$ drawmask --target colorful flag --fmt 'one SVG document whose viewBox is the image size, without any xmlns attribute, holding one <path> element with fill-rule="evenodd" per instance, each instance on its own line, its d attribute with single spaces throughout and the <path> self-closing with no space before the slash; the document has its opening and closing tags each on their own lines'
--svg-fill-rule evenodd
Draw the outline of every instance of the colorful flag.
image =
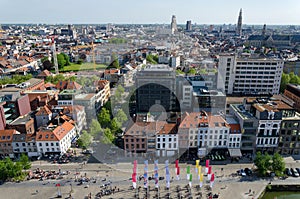
<svg viewBox="0 0 300 199">
<path fill-rule="evenodd" d="M 154 163 L 154 173 L 155 183 L 155 187 L 158 188 L 159 186 L 158 182 L 159 182 L 158 167 L 158 160 L 155 160 Z"/>
<path fill-rule="evenodd" d="M 176 176 L 177 180 L 180 180 L 180 169 L 179 165 L 176 169 Z"/>
<path fill-rule="evenodd" d="M 133 187 L 135 190 L 137 183 L 137 160 L 134 160 L 133 164 L 133 168 L 132 179 Z"/>
<path fill-rule="evenodd" d="M 196 164 L 195 169 L 196 175 L 198 173 L 198 169 L 200 160 L 196 160 Z"/>
<path fill-rule="evenodd" d="M 207 174 L 208 180 L 211 180 L 212 168 L 212 166 L 209 166 L 208 169 L 208 176 Z"/>
<path fill-rule="evenodd" d="M 202 168 L 200 164 L 198 167 L 198 180 L 200 180 L 200 178 Z"/>
<path fill-rule="evenodd" d="M 208 172 L 209 163 L 210 163 L 209 159 L 207 159 L 206 162 L 205 170 L 205 174 L 209 173 Z"/>
<path fill-rule="evenodd" d="M 189 186 L 192 187 L 192 174 L 190 174 L 189 181 Z"/>
<path fill-rule="evenodd" d="M 179 163 L 178 159 L 176 160 L 175 161 L 175 168 L 179 167 Z"/>
<path fill-rule="evenodd" d="M 187 166 L 186 172 L 187 174 L 187 180 L 189 180 L 190 176 L 190 166 Z"/>
<path fill-rule="evenodd" d="M 144 188 L 148 188 L 148 160 L 145 160 L 144 163 Z"/>
<path fill-rule="evenodd" d="M 214 184 L 214 178 L 215 178 L 214 174 L 215 173 L 211 174 L 210 187 L 212 188 Z"/>
<path fill-rule="evenodd" d="M 202 187 L 203 183 L 203 178 L 204 174 L 202 173 L 201 172 L 200 179 L 200 189 Z"/>
<path fill-rule="evenodd" d="M 169 164 L 168 160 L 165 161 L 166 175 L 166 187 L 169 188 L 170 188 L 170 176 L 169 165 L 167 164 Z"/>
</svg>

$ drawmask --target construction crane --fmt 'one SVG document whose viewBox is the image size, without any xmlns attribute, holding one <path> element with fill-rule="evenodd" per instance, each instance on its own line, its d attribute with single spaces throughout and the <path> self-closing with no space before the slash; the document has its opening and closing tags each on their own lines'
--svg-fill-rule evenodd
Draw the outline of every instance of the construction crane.
<svg viewBox="0 0 300 199">
<path fill-rule="evenodd" d="M 55 42 L 53 37 L 52 40 L 51 45 L 53 57 L 54 63 L 55 73 L 58 74 L 59 74 L 58 63 L 57 58 L 56 47 Z"/>
</svg>

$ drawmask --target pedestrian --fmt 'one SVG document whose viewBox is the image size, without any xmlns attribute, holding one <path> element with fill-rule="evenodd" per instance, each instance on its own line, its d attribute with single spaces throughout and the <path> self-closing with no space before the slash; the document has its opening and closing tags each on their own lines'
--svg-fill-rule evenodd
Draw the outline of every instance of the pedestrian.
<svg viewBox="0 0 300 199">
<path fill-rule="evenodd" d="M 249 195 L 251 193 L 251 189 L 249 189 Z"/>
</svg>

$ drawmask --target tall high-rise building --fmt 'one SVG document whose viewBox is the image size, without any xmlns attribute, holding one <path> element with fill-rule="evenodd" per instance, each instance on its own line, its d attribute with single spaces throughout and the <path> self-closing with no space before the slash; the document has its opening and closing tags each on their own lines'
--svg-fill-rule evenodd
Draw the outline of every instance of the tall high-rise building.
<svg viewBox="0 0 300 199">
<path fill-rule="evenodd" d="M 224 54 L 220 54 L 219 60 L 218 73 L 217 84 L 217 88 L 223 91 L 224 93 L 229 94 L 278 94 L 279 92 L 281 78 L 283 70 L 284 60 L 277 58 L 272 58 L 260 57 L 256 55 L 250 55 Z"/>
<path fill-rule="evenodd" d="M 242 9 L 240 9 L 238 20 L 236 31 L 237 36 L 238 35 L 242 35 Z"/>
<path fill-rule="evenodd" d="M 177 32 L 178 29 L 177 28 L 176 16 L 174 14 L 172 17 L 171 26 L 171 30 L 173 35 L 175 32 Z"/>
<path fill-rule="evenodd" d="M 191 31 L 192 29 L 192 27 L 191 20 L 188 20 L 186 24 L 186 31 Z"/>
<path fill-rule="evenodd" d="M 264 24 L 262 31 L 262 35 L 265 36 L 266 32 L 266 24 Z"/>
</svg>

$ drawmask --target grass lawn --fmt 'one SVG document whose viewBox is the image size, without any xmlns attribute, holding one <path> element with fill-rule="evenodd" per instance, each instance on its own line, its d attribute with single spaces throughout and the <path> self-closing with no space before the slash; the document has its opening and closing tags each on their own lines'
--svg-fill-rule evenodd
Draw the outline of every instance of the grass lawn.
<svg viewBox="0 0 300 199">
<path fill-rule="evenodd" d="M 82 70 L 94 70 L 94 64 L 92 63 L 84 63 L 80 65 L 80 64 L 73 63 L 72 62 L 70 66 L 65 66 L 64 69 L 60 69 L 60 72 L 79 71 Z M 95 67 L 97 69 L 103 69 L 107 68 L 107 66 L 103 64 L 96 64 Z"/>
</svg>

